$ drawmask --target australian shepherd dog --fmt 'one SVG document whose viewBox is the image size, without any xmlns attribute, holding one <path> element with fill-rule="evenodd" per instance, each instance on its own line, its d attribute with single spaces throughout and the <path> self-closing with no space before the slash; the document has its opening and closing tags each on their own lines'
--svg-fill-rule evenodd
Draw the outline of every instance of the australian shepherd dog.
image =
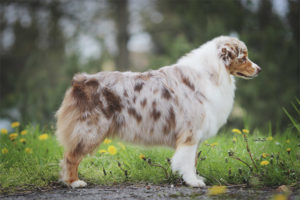
<svg viewBox="0 0 300 200">
<path fill-rule="evenodd" d="M 87 184 L 78 178 L 78 166 L 85 155 L 91 153 L 108 137 L 112 138 L 116 137 L 128 142 L 146 145 L 165 145 L 176 149 L 171 161 L 172 170 L 179 173 L 187 184 L 194 187 L 205 187 L 204 179 L 196 174 L 195 163 L 197 148 L 201 142 L 215 135 L 220 127 L 224 125 L 233 107 L 235 87 L 235 77 L 250 79 L 258 75 L 261 69 L 248 58 L 247 48 L 243 42 L 235 38 L 226 36 L 220 36 L 206 43 L 179 59 L 176 64 L 145 72 L 101 72 L 94 74 L 81 73 L 74 76 L 72 82 L 72 87 L 67 90 L 63 102 L 56 114 L 57 120 L 57 127 L 56 136 L 64 148 L 64 157 L 61 163 L 61 180 L 72 187 L 83 187 Z"/>
</svg>

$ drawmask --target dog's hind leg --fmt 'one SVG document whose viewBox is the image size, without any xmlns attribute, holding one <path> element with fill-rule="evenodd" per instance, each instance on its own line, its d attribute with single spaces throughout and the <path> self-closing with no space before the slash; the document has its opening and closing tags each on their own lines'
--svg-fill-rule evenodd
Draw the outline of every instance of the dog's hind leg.
<svg viewBox="0 0 300 200">
<path fill-rule="evenodd" d="M 177 143 L 176 151 L 175 152 L 172 159 L 172 171 L 174 172 L 178 172 L 183 178 L 185 182 L 189 185 L 193 187 L 204 187 L 205 185 L 204 180 L 199 177 L 198 177 L 196 173 L 195 162 L 195 157 L 197 152 L 198 144 L 197 142 L 193 142 L 192 136 L 191 136 L 184 138 L 184 140 Z"/>
<path fill-rule="evenodd" d="M 78 143 L 75 148 L 71 150 L 67 150 L 64 154 L 64 158 L 61 162 L 61 168 L 62 168 L 60 176 L 61 176 L 61 180 L 66 184 L 71 186 L 72 188 L 81 187 L 85 187 L 87 184 L 83 181 L 78 179 L 78 167 L 81 161 L 84 157 L 86 155 L 89 153 L 93 152 L 93 151 L 102 141 L 102 139 L 96 143 L 92 145 L 85 140 L 81 139 Z"/>
</svg>

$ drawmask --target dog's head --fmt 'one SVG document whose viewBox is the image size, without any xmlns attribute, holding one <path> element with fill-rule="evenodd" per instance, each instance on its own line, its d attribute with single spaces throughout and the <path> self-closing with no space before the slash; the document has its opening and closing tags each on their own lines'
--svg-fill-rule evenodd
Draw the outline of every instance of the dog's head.
<svg viewBox="0 0 300 200">
<path fill-rule="evenodd" d="M 218 45 L 219 55 L 222 60 L 224 63 L 228 72 L 232 75 L 246 79 L 250 79 L 256 77 L 261 70 L 261 68 L 250 60 L 248 57 L 248 51 L 246 45 L 241 41 L 235 38 L 231 37 L 223 37 L 223 36 L 219 38 Z"/>
</svg>

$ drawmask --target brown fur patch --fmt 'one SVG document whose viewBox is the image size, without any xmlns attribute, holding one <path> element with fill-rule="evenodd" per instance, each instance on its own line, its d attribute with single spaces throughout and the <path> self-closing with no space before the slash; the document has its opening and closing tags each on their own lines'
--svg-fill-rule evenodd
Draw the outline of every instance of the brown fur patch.
<svg viewBox="0 0 300 200">
<path fill-rule="evenodd" d="M 189 78 L 185 76 L 180 68 L 176 67 L 175 70 L 180 74 L 181 80 L 185 85 L 193 91 L 195 90 L 195 87 L 193 83 L 191 83 L 189 79 L 187 79 Z"/>
<path fill-rule="evenodd" d="M 144 97 L 143 101 L 140 102 L 141 106 L 144 107 L 145 107 L 147 103 L 147 99 L 145 98 Z"/>
<path fill-rule="evenodd" d="M 246 76 L 253 76 L 254 72 L 255 74 L 255 70 L 252 66 L 252 63 L 249 61 L 244 62 L 244 63 L 237 61 L 234 62 L 233 61 L 229 67 L 228 67 L 230 74 L 234 75 L 238 75 L 236 74 L 240 73 Z"/>
<path fill-rule="evenodd" d="M 163 86 L 162 93 L 162 97 L 168 100 L 169 99 L 171 98 L 171 95 L 168 89 L 164 87 Z"/>
<path fill-rule="evenodd" d="M 123 95 L 126 97 L 128 97 L 128 94 L 126 90 L 124 90 Z"/>
<path fill-rule="evenodd" d="M 134 117 L 138 123 L 140 123 L 142 119 L 142 116 L 136 112 L 136 111 L 133 107 L 129 107 L 131 108 L 128 108 L 128 113 Z"/>
<path fill-rule="evenodd" d="M 192 132 L 190 131 L 182 134 L 176 135 L 176 148 L 180 146 L 187 146 L 194 145 L 196 142 Z"/>
<path fill-rule="evenodd" d="M 76 146 L 73 151 L 73 154 L 76 155 L 81 155 L 84 150 L 84 145 L 82 139 Z"/>
<path fill-rule="evenodd" d="M 136 83 L 134 87 L 134 91 L 139 92 L 142 90 L 144 83 L 143 82 L 140 82 Z"/>
<path fill-rule="evenodd" d="M 164 134 L 168 134 L 170 131 L 175 129 L 176 125 L 176 117 L 174 112 L 173 107 L 170 107 L 169 111 L 169 115 L 166 121 L 167 122 L 163 129 Z"/>
<path fill-rule="evenodd" d="M 197 91 L 195 94 L 195 96 L 197 100 L 200 104 L 203 104 L 203 101 L 207 100 L 206 96 L 202 94 L 204 93 Z"/>
<path fill-rule="evenodd" d="M 100 100 L 100 107 L 106 118 L 111 118 L 114 113 L 116 112 L 120 112 L 122 110 L 123 106 L 121 103 L 121 99 L 117 94 L 113 93 L 110 89 L 106 88 L 105 87 L 102 91 L 102 93 L 105 98 L 107 103 L 107 107 L 105 108 L 104 109 L 103 104 Z"/>
<path fill-rule="evenodd" d="M 136 103 L 136 96 L 134 96 L 133 99 L 133 103 Z"/>
<path fill-rule="evenodd" d="M 150 112 L 150 116 L 155 120 L 153 121 L 156 121 L 160 118 L 161 114 L 161 112 L 157 110 L 156 109 L 156 102 L 154 101 L 153 100 L 152 105 L 153 109 L 151 113 Z"/>
<path fill-rule="evenodd" d="M 151 72 L 143 72 L 145 73 L 141 73 L 134 78 L 137 79 L 141 79 L 146 81 L 150 79 L 153 75 Z"/>
</svg>

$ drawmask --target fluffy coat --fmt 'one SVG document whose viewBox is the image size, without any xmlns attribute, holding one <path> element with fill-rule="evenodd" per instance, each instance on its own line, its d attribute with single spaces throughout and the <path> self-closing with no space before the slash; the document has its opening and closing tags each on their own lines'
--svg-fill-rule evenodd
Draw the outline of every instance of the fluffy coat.
<svg viewBox="0 0 300 200">
<path fill-rule="evenodd" d="M 220 36 L 204 44 L 180 59 L 174 65 L 163 67 L 159 69 L 141 73 L 135 72 L 100 72 L 96 74 L 78 74 L 74 76 L 71 87 L 66 93 L 62 104 L 56 115 L 57 119 L 57 129 L 56 134 L 58 139 L 65 149 L 64 159 L 61 164 L 62 168 L 61 177 L 62 181 L 73 187 L 81 187 L 87 184 L 78 179 L 77 172 L 78 166 L 82 158 L 87 154 L 92 152 L 107 137 L 117 137 L 129 142 L 147 145 L 166 145 L 177 149 L 172 159 L 172 170 L 182 175 L 186 183 L 195 187 L 205 186 L 203 178 L 196 175 L 194 163 L 197 149 L 200 142 L 215 135 L 220 127 L 224 125 L 232 109 L 234 99 L 235 83 L 234 76 L 245 78 L 254 78 L 260 70 L 258 66 L 250 61 L 247 56 L 247 49 L 244 43 L 233 37 Z"/>
</svg>

